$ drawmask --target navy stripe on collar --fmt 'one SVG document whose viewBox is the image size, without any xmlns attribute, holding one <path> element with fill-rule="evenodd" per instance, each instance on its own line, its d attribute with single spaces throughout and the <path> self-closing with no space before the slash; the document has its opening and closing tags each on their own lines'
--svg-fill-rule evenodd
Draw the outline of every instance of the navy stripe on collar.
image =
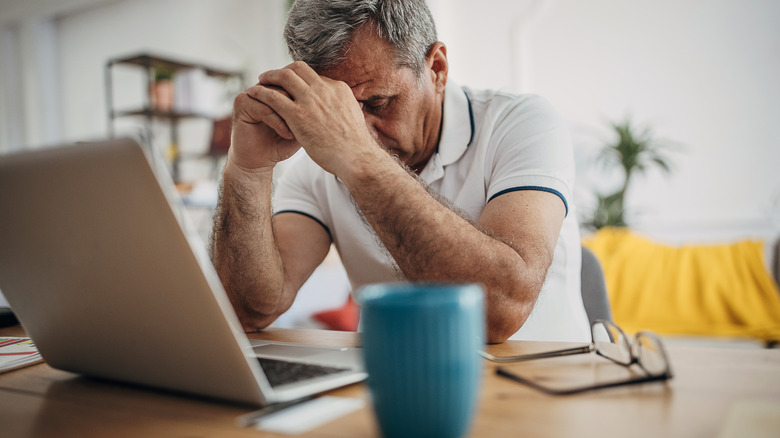
<svg viewBox="0 0 780 438">
<path fill-rule="evenodd" d="M 469 141 L 466 147 L 470 146 L 473 140 L 475 131 L 475 124 L 472 105 L 470 99 L 468 95 L 464 90 L 468 104 L 469 115 L 470 119 L 470 123 L 471 133 Z"/>
</svg>

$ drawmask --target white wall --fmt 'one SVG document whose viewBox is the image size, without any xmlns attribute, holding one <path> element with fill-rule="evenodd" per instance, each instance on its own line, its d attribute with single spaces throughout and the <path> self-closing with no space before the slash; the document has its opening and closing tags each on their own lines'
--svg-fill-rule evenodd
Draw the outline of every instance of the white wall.
<svg viewBox="0 0 780 438">
<path fill-rule="evenodd" d="M 286 0 L 64 0 L 55 2 L 47 0 L 0 0 L 0 129 L 0 153 L 28 147 L 106 137 L 108 132 L 104 69 L 108 59 L 146 52 L 243 72 L 247 82 L 252 81 L 260 72 L 287 62 L 287 56 L 281 35 L 287 6 Z M 140 104 L 146 87 L 140 68 L 118 66 L 113 69 L 115 108 L 125 109 Z M 179 145 L 184 151 L 201 152 L 207 147 L 211 126 L 207 120 L 183 121 Z M 123 118 L 114 123 L 119 134 L 139 133 L 144 120 Z M 165 123 L 155 124 L 155 142 L 162 150 L 168 146 L 169 132 Z M 246 87 L 245 83 L 236 85 L 235 92 Z M 233 100 L 226 95 L 226 102 Z"/>
<path fill-rule="evenodd" d="M 96 9 L 63 17 L 59 20 L 60 40 L 60 51 L 64 54 L 61 65 L 65 107 L 64 131 L 66 137 L 73 138 L 96 136 L 105 133 L 106 118 L 103 88 L 103 71 L 105 63 L 109 58 L 148 52 L 204 63 L 224 68 L 244 70 L 249 81 L 263 70 L 285 61 L 285 51 L 281 37 L 284 12 L 284 0 L 253 1 L 249 0 L 136 0 L 120 2 Z M 135 89 L 123 91 L 120 82 L 116 98 L 117 102 L 127 101 L 128 93 L 139 91 Z"/>
<path fill-rule="evenodd" d="M 653 237 L 673 242 L 716 241 L 753 236 L 764 237 L 780 233 L 780 2 L 772 0 L 543 0 L 539 1 L 495 0 L 484 2 L 466 0 L 440 0 L 432 8 L 440 19 L 449 20 L 440 29 L 440 38 L 450 47 L 451 75 L 457 82 L 477 87 L 507 87 L 540 94 L 550 99 L 572 126 L 578 167 L 577 205 L 583 210 L 590 207 L 593 187 L 612 188 L 619 182 L 615 175 L 608 175 L 591 164 L 600 140 L 608 137 L 605 121 L 620 120 L 630 113 L 634 120 L 652 126 L 659 136 L 682 143 L 685 151 L 675 156 L 676 170 L 668 180 L 656 171 L 636 181 L 628 195 L 628 204 L 640 214 L 634 217 L 635 227 Z"/>
<path fill-rule="evenodd" d="M 250 81 L 262 71 L 286 62 L 286 53 L 281 36 L 285 11 L 285 0 L 222 0 L 137 0 L 124 1 L 87 11 L 64 16 L 58 20 L 60 53 L 69 54 L 61 60 L 64 136 L 67 140 L 105 136 L 107 127 L 104 81 L 104 67 L 107 59 L 145 52 L 211 65 L 220 68 L 243 71 L 246 81 Z M 137 68 L 117 66 L 113 70 L 115 108 L 127 108 L 139 103 L 146 87 Z M 185 152 L 201 152 L 207 149 L 211 126 L 207 120 L 189 120 L 180 125 L 179 147 Z M 167 146 L 169 137 L 167 126 L 160 124 L 155 127 L 155 144 L 163 151 Z M 120 133 L 137 131 L 140 121 L 124 119 L 114 125 Z M 187 168 L 182 168 L 183 177 L 187 179 Z M 245 87 L 246 83 L 240 85 L 236 92 Z"/>
</svg>

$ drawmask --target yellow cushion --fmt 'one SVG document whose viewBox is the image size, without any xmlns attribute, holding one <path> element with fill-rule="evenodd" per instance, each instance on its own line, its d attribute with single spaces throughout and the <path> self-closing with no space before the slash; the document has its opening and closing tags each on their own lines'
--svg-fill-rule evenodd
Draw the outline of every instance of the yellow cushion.
<svg viewBox="0 0 780 438">
<path fill-rule="evenodd" d="M 602 264 L 615 322 L 630 333 L 646 329 L 665 334 L 709 335 L 749 337 L 765 340 L 780 340 L 780 291 L 763 263 L 763 243 L 759 241 L 741 241 L 731 244 L 672 247 L 652 242 L 624 228 L 603 228 L 582 243 L 594 252 Z"/>
</svg>

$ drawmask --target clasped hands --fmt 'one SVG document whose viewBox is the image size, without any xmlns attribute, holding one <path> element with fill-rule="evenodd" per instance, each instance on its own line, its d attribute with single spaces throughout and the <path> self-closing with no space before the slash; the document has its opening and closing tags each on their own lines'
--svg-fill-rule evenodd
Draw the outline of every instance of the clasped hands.
<svg viewBox="0 0 780 438">
<path fill-rule="evenodd" d="M 275 164 L 292 156 L 302 146 L 311 158 L 326 171 L 339 176 L 360 158 L 361 153 L 378 149 L 376 139 L 367 125 L 359 103 L 346 83 L 321 76 L 305 63 L 297 61 L 281 69 L 268 71 L 260 75 L 257 84 L 248 88 L 235 99 L 234 106 L 231 160 L 243 169 L 251 171 L 272 168 Z"/>
</svg>

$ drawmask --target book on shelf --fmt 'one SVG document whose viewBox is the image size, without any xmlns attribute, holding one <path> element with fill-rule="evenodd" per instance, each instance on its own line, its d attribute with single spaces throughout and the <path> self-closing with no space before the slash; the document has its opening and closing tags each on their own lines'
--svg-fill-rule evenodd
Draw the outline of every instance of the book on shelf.
<svg viewBox="0 0 780 438">
<path fill-rule="evenodd" d="M 35 345 L 29 337 L 0 337 L 0 373 L 2 373 L 42 362 L 43 360 Z"/>
</svg>

